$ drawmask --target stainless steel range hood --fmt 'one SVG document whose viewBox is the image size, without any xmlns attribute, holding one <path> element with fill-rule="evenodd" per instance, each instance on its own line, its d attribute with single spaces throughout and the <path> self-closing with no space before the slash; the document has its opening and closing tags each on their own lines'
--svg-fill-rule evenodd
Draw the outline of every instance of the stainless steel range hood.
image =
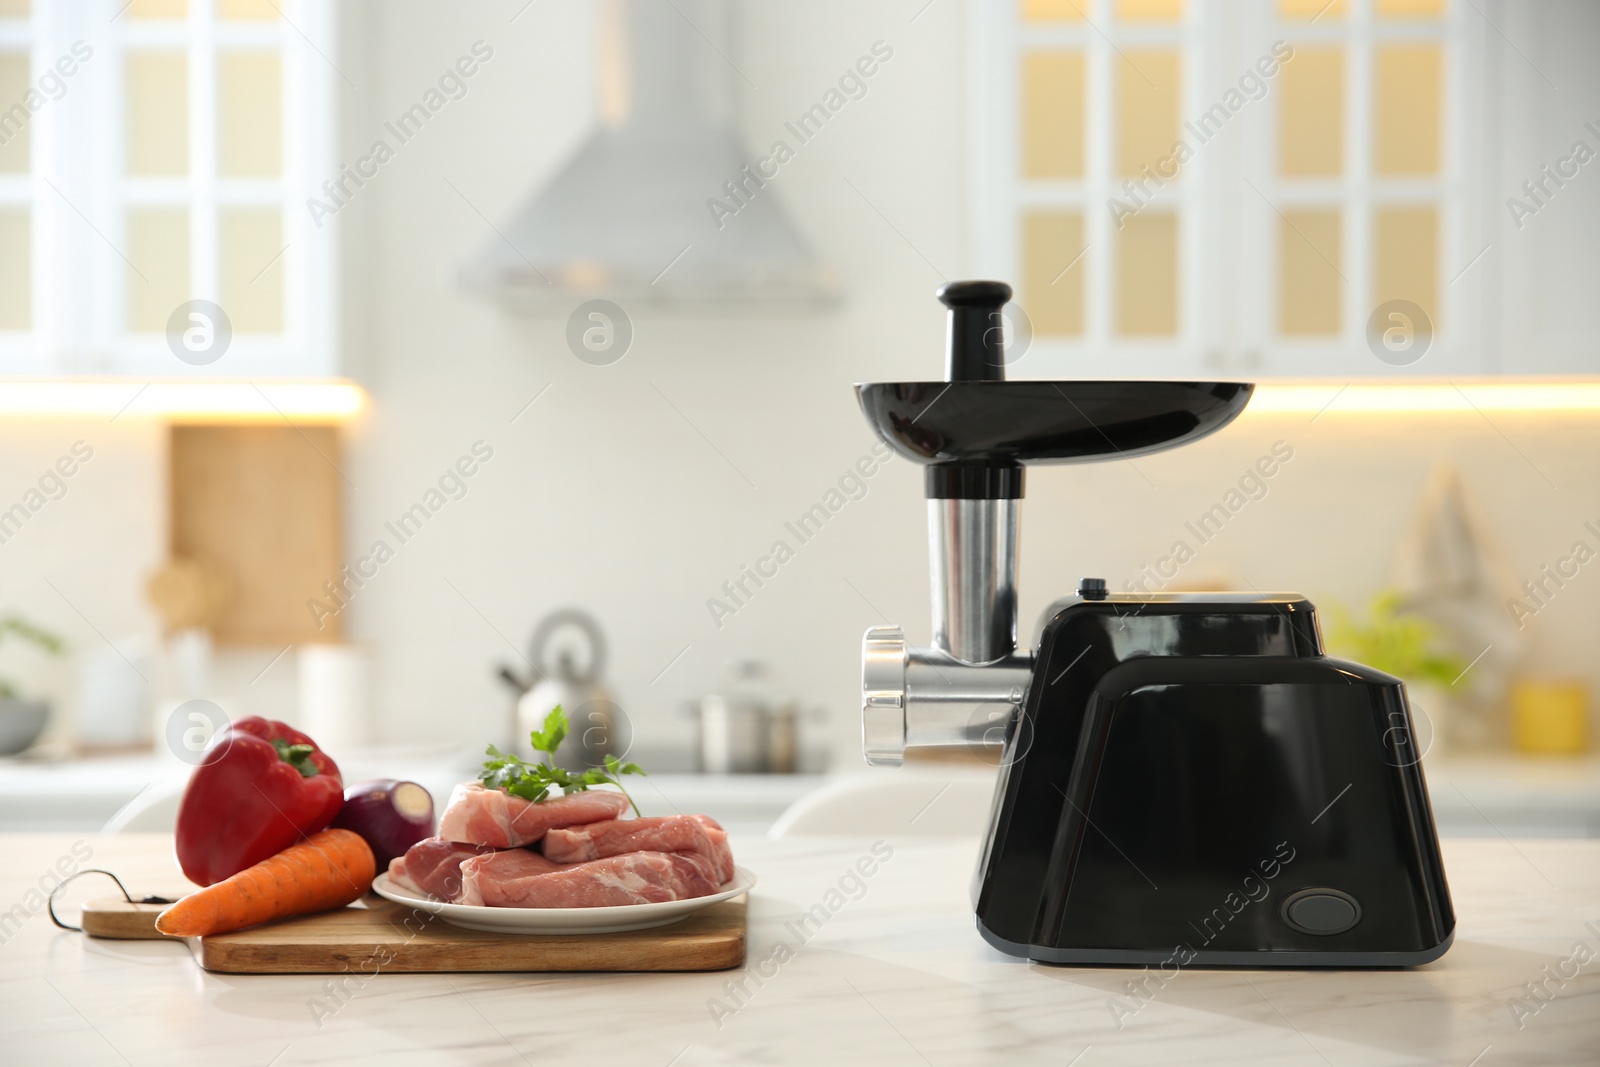
<svg viewBox="0 0 1600 1067">
<path fill-rule="evenodd" d="M 770 306 L 829 303 L 835 291 L 831 272 L 817 261 L 778 206 L 775 188 L 783 179 L 782 172 L 762 179 L 755 164 L 765 153 L 750 152 L 735 129 L 730 80 L 742 78 L 731 57 L 725 0 L 604 0 L 597 25 L 599 127 L 549 183 L 539 190 L 460 268 L 461 284 L 517 308 L 569 310 L 575 298 L 604 297 L 625 304 Z"/>
</svg>

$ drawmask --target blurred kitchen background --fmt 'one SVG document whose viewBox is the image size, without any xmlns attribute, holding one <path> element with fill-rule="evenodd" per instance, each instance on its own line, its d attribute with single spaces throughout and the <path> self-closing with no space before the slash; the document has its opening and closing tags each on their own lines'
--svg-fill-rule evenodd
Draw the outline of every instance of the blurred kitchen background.
<svg viewBox="0 0 1600 1067">
<path fill-rule="evenodd" d="M 301 724 L 357 778 L 411 774 L 437 790 L 466 775 L 486 741 L 510 742 L 517 694 L 544 674 L 656 774 L 656 803 L 696 804 L 757 828 L 827 775 L 865 773 L 859 746 L 859 641 L 866 626 L 894 621 L 927 640 L 928 568 L 921 472 L 875 453 L 850 383 L 940 378 L 945 323 L 934 288 L 967 276 L 1010 280 L 1011 377 L 1243 379 L 1264 383 L 1240 421 L 1200 444 L 1144 459 L 1031 471 L 1021 558 L 1024 621 L 1091 574 L 1119 589 L 1295 589 L 1314 598 L 1333 649 L 1406 677 L 1432 740 L 1426 762 L 1443 831 L 1458 834 L 1600 835 L 1600 764 L 1591 753 L 1600 680 L 1600 127 L 1600 6 L 1580 0 L 902 0 L 793 4 L 666 0 L 349 0 L 0 0 L 0 749 L 0 827 L 97 829 L 143 791 L 171 789 L 215 715 L 263 714 Z"/>
</svg>

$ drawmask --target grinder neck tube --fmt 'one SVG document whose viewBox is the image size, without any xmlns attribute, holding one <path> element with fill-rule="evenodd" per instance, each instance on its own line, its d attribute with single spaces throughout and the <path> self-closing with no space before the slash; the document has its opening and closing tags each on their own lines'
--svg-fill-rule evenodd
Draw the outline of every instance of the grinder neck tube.
<svg viewBox="0 0 1600 1067">
<path fill-rule="evenodd" d="M 1023 480 L 1021 467 L 929 467 L 928 471 L 929 552 L 934 645 L 957 661 L 973 665 L 989 664 L 1010 655 L 1016 649 L 1018 611 L 1016 585 L 1019 535 L 1019 506 Z"/>
</svg>

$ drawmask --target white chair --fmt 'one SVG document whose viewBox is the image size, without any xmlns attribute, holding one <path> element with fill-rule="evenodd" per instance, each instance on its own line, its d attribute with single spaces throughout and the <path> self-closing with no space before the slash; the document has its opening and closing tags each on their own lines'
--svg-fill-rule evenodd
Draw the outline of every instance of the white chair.
<svg viewBox="0 0 1600 1067">
<path fill-rule="evenodd" d="M 186 783 L 182 779 L 175 781 L 163 781 L 150 784 L 112 816 L 102 829 L 102 833 L 112 835 L 128 832 L 170 832 L 174 830 L 180 801 Z"/>
<path fill-rule="evenodd" d="M 980 836 L 988 825 L 996 781 L 995 771 L 920 772 L 902 769 L 854 775 L 824 786 L 798 799 L 783 813 L 767 833 L 769 837 L 852 835 Z"/>
</svg>

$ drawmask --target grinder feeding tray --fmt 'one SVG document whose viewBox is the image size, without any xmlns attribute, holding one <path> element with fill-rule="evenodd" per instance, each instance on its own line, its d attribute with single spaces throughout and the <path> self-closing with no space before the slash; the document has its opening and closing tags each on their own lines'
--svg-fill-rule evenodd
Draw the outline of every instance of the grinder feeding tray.
<svg viewBox="0 0 1600 1067">
<path fill-rule="evenodd" d="M 869 764 L 898 765 L 906 748 L 979 747 L 1004 725 L 1001 775 L 972 890 L 979 933 L 1002 952 L 1052 963 L 1313 967 L 1408 966 L 1437 960 L 1452 943 L 1454 920 L 1404 686 L 1381 671 L 1324 656 L 1314 607 L 1298 593 L 1111 593 L 1103 579 L 1090 578 L 1043 613 L 1030 650 L 1017 644 L 1018 509 L 1027 464 L 1128 458 L 1188 443 L 1224 427 L 1244 408 L 1254 387 L 1239 382 L 1006 382 L 1000 311 L 1011 292 L 1002 282 L 974 281 L 947 284 L 938 295 L 949 311 L 946 382 L 860 384 L 857 396 L 872 427 L 900 456 L 926 465 L 934 647 L 909 648 L 899 627 L 873 627 L 863 639 L 863 746 Z"/>
</svg>

